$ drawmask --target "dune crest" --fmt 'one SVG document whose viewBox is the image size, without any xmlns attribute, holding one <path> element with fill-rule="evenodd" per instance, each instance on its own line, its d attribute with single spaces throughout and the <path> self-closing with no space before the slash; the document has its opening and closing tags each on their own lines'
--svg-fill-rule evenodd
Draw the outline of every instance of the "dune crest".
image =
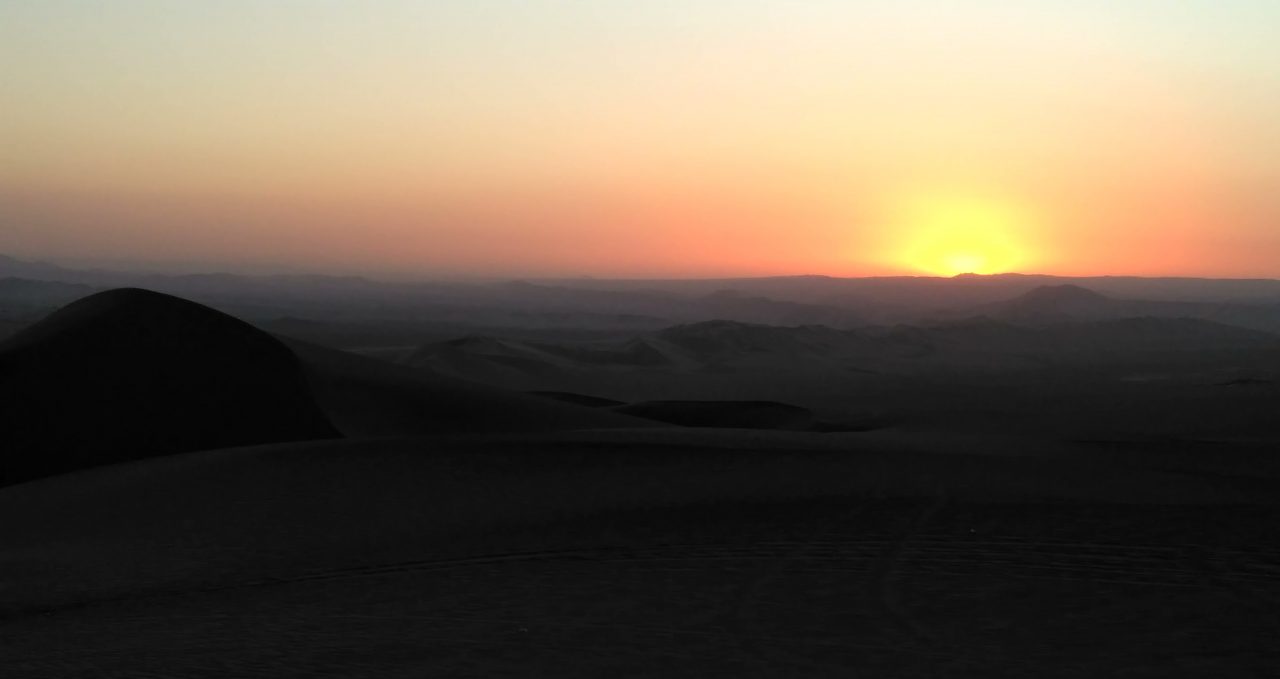
<svg viewBox="0 0 1280 679">
<path fill-rule="evenodd" d="M 106 464 L 181 452 L 255 444 L 340 437 L 310 396 L 296 357 L 278 340 L 233 317 L 189 301 L 140 289 L 117 289 L 88 296 L 65 307 L 0 344 L 0 441 L 5 452 L 0 469 L 0 483 L 9 483 Z"/>
</svg>

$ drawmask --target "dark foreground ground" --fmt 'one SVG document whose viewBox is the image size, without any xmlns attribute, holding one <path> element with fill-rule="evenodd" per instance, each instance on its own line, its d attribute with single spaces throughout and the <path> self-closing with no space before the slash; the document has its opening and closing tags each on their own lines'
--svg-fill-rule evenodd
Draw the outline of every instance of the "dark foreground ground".
<svg viewBox="0 0 1280 679">
<path fill-rule="evenodd" d="M 1146 677 L 1273 676 L 1280 654 L 1275 648 L 1277 552 L 1243 536 L 1222 537 L 1212 525 L 1261 518 L 1251 512 L 1175 512 L 1147 509 L 1073 511 L 1047 507 L 927 506 L 869 502 L 865 506 L 771 507 L 764 525 L 743 526 L 743 518 L 760 519 L 764 508 L 728 519 L 687 513 L 645 519 L 644 528 L 665 533 L 659 544 L 633 537 L 629 545 L 397 563 L 103 604 L 10 622 L 5 627 L 9 676 L 783 676 L 1141 676 Z M 1146 526 L 1173 519 L 1190 524 L 1178 537 L 1146 535 Z M 976 523 L 986 534 L 968 533 Z"/>
<path fill-rule="evenodd" d="M 865 450 L 816 450 L 801 436 L 789 452 L 739 433 L 685 444 L 628 443 L 628 431 L 524 441 L 416 441 L 276 447 L 191 455 L 19 486 L 0 498 L 0 517 L 16 531 L 0 565 L 6 676 L 679 676 L 1268 677 L 1280 666 L 1280 509 L 1271 502 L 1276 479 L 1221 477 L 1074 461 L 917 452 L 885 442 Z"/>
</svg>

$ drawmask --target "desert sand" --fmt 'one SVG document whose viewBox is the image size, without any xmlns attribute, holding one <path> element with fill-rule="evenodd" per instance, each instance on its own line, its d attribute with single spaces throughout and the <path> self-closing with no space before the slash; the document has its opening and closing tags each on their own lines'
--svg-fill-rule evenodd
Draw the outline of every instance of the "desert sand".
<svg viewBox="0 0 1280 679">
<path fill-rule="evenodd" d="M 1 345 L 6 487 L 0 491 L 0 657 L 8 677 L 540 676 L 792 676 L 1157 677 L 1266 676 L 1280 664 L 1280 476 L 1271 382 L 1218 379 L 1265 368 L 1274 337 L 1250 330 L 1136 322 L 1060 328 L 1051 347 L 1037 328 L 974 323 L 885 334 L 725 325 L 665 332 L 653 345 L 672 361 L 615 366 L 599 351 L 559 351 L 575 360 L 532 372 L 539 394 L 439 374 L 440 353 L 409 353 L 401 364 L 271 335 L 198 304 L 148 292 L 122 289 L 77 301 Z M 993 361 L 1032 347 L 1059 363 Z M 842 390 L 846 428 L 824 427 Z M 802 394 L 801 406 L 756 396 Z M 1152 326 L 1169 341 L 1152 350 Z M 564 388 L 598 385 L 594 397 Z"/>
</svg>

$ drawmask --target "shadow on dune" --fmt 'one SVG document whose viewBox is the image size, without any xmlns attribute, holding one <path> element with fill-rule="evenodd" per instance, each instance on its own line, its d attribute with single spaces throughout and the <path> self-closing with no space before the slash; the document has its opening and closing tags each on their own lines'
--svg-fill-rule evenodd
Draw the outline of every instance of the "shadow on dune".
<svg viewBox="0 0 1280 679">
<path fill-rule="evenodd" d="M 67 306 L 0 345 L 0 435 L 5 451 L 0 483 L 12 483 L 89 466 L 188 451 L 284 441 L 332 438 L 340 436 L 311 398 L 296 357 L 279 341 L 239 320 L 186 300 L 138 289 L 120 289 L 92 295 Z"/>
</svg>

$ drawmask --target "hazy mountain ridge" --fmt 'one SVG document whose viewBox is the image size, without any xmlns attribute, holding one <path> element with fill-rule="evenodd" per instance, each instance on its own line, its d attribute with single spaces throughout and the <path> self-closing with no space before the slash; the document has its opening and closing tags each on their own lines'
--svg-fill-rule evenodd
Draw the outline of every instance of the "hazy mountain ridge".
<svg viewBox="0 0 1280 679">
<path fill-rule="evenodd" d="M 768 298 L 719 288 L 694 295 L 655 289 L 624 288 L 605 290 L 520 281 L 500 282 L 380 282 L 362 278 L 309 275 L 249 276 L 216 273 L 172 275 L 72 269 L 0 257 L 0 276 L 25 275 L 30 279 L 86 285 L 96 288 L 140 287 L 180 296 L 260 322 L 286 317 L 321 322 L 346 322 L 443 323 L 474 328 L 533 327 L 655 329 L 674 324 L 719 318 L 768 323 L 825 323 L 840 326 L 856 326 L 864 323 L 854 311 L 835 306 Z M 51 292 L 44 302 L 47 311 L 64 301 Z"/>
<path fill-rule="evenodd" d="M 1030 324 L 1075 321 L 1117 320 L 1128 318 L 1183 318 L 1200 320 L 1271 332 L 1280 332 L 1280 305 L 1208 302 L 1121 299 L 1105 295 L 1079 285 L 1065 284 L 1039 287 L 1010 300 L 978 306 L 963 312 L 968 315 L 982 315 L 1018 323 Z"/>
<path fill-rule="evenodd" d="M 431 319 L 464 322 L 470 314 L 476 325 L 561 325 L 591 323 L 601 328 L 613 323 L 648 324 L 655 330 L 666 325 L 717 319 L 780 325 L 822 324 L 837 327 L 913 322 L 1004 302 L 1045 286 L 1074 285 L 1117 300 L 1228 305 L 1222 317 L 1280 315 L 1280 281 L 1265 279 L 1148 278 L 1115 276 L 1077 278 L 1026 274 L 1005 274 L 988 276 L 839 278 L 820 276 L 671 280 L 550 279 L 501 282 L 389 282 L 349 276 L 301 275 L 249 276 L 216 273 L 175 275 L 75 269 L 0 256 L 0 275 L 105 287 L 138 286 L 181 296 L 262 320 L 286 315 L 316 320 Z M 1172 307 L 1159 312 L 1165 316 L 1178 311 Z M 1212 313 L 1207 306 L 1197 310 L 1202 314 Z"/>
</svg>

